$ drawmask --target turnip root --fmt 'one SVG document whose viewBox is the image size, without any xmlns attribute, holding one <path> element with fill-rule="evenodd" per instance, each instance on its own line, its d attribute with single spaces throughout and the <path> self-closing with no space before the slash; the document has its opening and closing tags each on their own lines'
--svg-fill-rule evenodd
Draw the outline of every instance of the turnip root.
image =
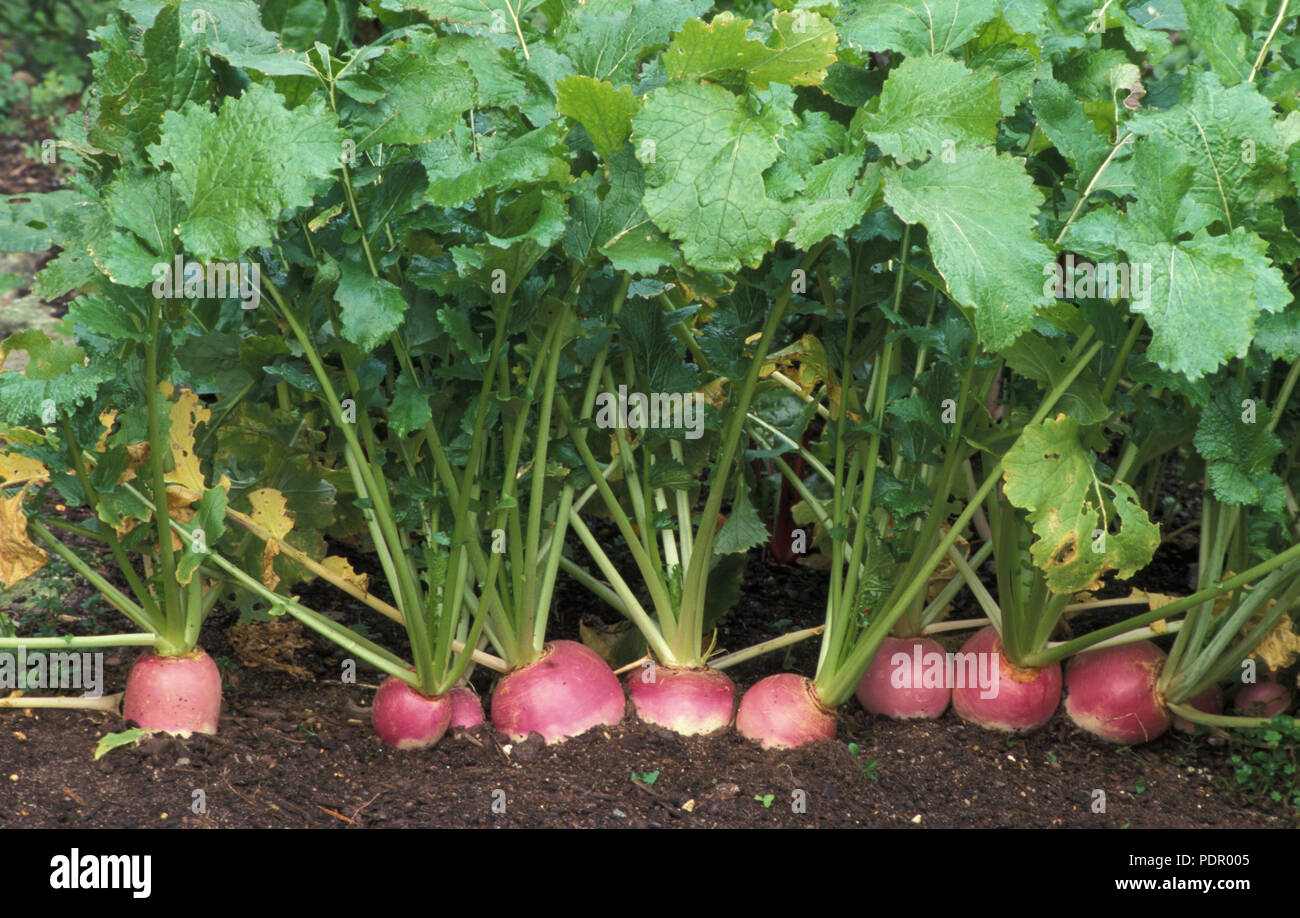
<svg viewBox="0 0 1300 918">
<path fill-rule="evenodd" d="M 1106 741 L 1128 745 L 1150 742 L 1167 731 L 1173 719 L 1156 687 L 1166 656 L 1165 652 L 1149 641 L 1140 641 L 1101 648 L 1080 653 L 1069 661 L 1065 675 L 1065 711 L 1076 726 Z"/>
<path fill-rule="evenodd" d="M 466 729 L 478 726 L 485 721 L 482 703 L 479 697 L 473 690 L 463 686 L 456 686 L 447 693 L 451 701 L 451 710 L 450 729 Z"/>
<path fill-rule="evenodd" d="M 600 725 L 612 726 L 621 722 L 626 702 L 620 683 L 604 660 L 592 650 L 577 642 L 558 640 L 547 645 L 540 659 L 505 675 L 496 683 L 491 702 L 491 718 L 496 729 L 521 742 L 532 732 L 540 733 L 547 744 L 563 741 Z"/>
<path fill-rule="evenodd" d="M 130 669 L 123 697 L 123 716 L 144 728 L 185 736 L 195 733 L 213 734 L 217 732 L 222 699 L 221 676 L 215 663 L 202 649 L 196 649 L 189 654 L 181 656 L 158 656 L 152 651 L 144 652 Z"/>
<path fill-rule="evenodd" d="M 381 683 L 372 708 L 372 725 L 383 742 L 402 750 L 425 748 L 435 745 L 445 733 L 451 721 L 453 702 L 449 694 L 431 697 L 423 695 L 402 679 L 390 676 Z"/>
<path fill-rule="evenodd" d="M 758 742 L 764 749 L 791 748 L 822 739 L 834 739 L 836 731 L 835 713 L 825 707 L 815 693 L 812 681 L 795 673 L 781 673 L 764 678 L 750 688 L 743 696 L 736 717 L 736 728 L 741 735 Z"/>
<path fill-rule="evenodd" d="M 856 697 L 868 712 L 898 719 L 934 719 L 940 717 L 948 707 L 951 695 L 951 686 L 946 679 L 946 668 L 938 668 L 935 664 L 946 664 L 946 655 L 941 645 L 929 638 L 917 637 L 903 639 L 886 637 L 856 691 Z"/>
<path fill-rule="evenodd" d="M 1275 682 L 1268 680 L 1244 685 L 1236 693 L 1233 703 L 1234 709 L 1239 712 L 1250 716 L 1269 717 L 1284 713 L 1289 709 L 1292 701 L 1292 694 L 1287 688 Z"/>
<path fill-rule="evenodd" d="M 1221 715 L 1223 711 L 1224 697 L 1222 689 L 1216 684 L 1202 692 L 1187 702 L 1189 706 L 1201 712 L 1213 715 Z M 1175 716 L 1173 720 L 1173 728 L 1188 733 L 1195 733 L 1199 726 L 1179 716 Z"/>
<path fill-rule="evenodd" d="M 996 630 L 991 625 L 975 633 L 963 646 L 956 656 L 955 666 L 966 675 L 973 669 L 982 677 L 977 679 L 965 678 L 952 689 L 952 707 L 962 719 L 990 730 L 1015 733 L 1026 732 L 1039 728 L 1049 720 L 1059 705 L 1062 685 L 1060 665 L 1054 662 L 1040 668 L 1019 668 L 1008 660 L 1001 640 Z"/>
<path fill-rule="evenodd" d="M 631 672 L 627 680 L 629 694 L 640 720 L 689 736 L 709 734 L 726 728 L 731 724 L 735 701 L 735 684 L 723 672 L 711 669 L 688 669 L 652 665 Z"/>
</svg>

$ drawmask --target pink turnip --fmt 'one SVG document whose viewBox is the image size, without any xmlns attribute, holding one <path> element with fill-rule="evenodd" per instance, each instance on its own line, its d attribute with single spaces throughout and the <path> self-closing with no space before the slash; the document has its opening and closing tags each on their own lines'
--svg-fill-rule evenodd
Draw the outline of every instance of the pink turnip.
<svg viewBox="0 0 1300 918">
<path fill-rule="evenodd" d="M 1216 684 L 1190 699 L 1187 703 L 1190 707 L 1202 712 L 1213 715 L 1221 715 L 1223 711 L 1224 697 L 1222 689 Z M 1179 716 L 1175 716 L 1173 720 L 1173 728 L 1188 733 L 1195 733 L 1199 726 Z"/>
<path fill-rule="evenodd" d="M 427 748 L 437 743 L 445 733 L 451 721 L 453 702 L 448 694 L 430 697 L 422 694 L 404 680 L 391 676 L 381 683 L 372 707 L 372 723 L 376 733 L 386 743 L 400 749 Z"/>
<path fill-rule="evenodd" d="M 1049 720 L 1059 704 L 1062 686 L 1060 665 L 1054 662 L 1040 668 L 1023 668 L 1016 666 L 1007 659 L 1002 642 L 996 630 L 990 625 L 975 633 L 955 656 L 954 665 L 958 675 L 952 689 L 952 705 L 957 714 L 965 720 L 987 729 L 1005 732 L 1026 732 L 1039 728 Z"/>
<path fill-rule="evenodd" d="M 736 717 L 736 728 L 741 735 L 758 742 L 764 749 L 791 748 L 822 739 L 834 739 L 836 731 L 835 714 L 820 701 L 814 690 L 812 681 L 795 673 L 781 673 L 764 678 L 750 688 L 743 696 Z"/>
<path fill-rule="evenodd" d="M 203 650 L 197 649 L 183 656 L 158 656 L 152 651 L 144 652 L 132 667 L 128 676 L 123 699 L 123 716 L 144 728 L 185 736 L 195 733 L 213 734 L 217 732 L 222 699 L 221 676 L 215 663 Z"/>
<path fill-rule="evenodd" d="M 520 742 L 532 732 L 538 732 L 549 745 L 577 735 L 599 725 L 613 726 L 620 722 L 624 712 L 625 700 L 619 681 L 605 661 L 592 650 L 577 642 L 558 640 L 547 645 L 540 659 L 506 674 L 497 683 L 492 696 L 491 715 L 494 728 Z"/>
<path fill-rule="evenodd" d="M 947 709 L 951 695 L 951 688 L 946 678 L 946 656 L 942 646 L 935 641 L 924 637 L 900 638 L 886 637 L 856 691 L 856 697 L 868 712 L 898 719 L 936 719 Z"/>
<path fill-rule="evenodd" d="M 485 721 L 482 703 L 478 695 L 470 688 L 463 686 L 456 686 L 447 693 L 451 701 L 451 708 L 450 729 L 466 729 L 478 726 Z"/>
<path fill-rule="evenodd" d="M 1289 709 L 1292 699 L 1292 694 L 1286 687 L 1272 681 L 1268 680 L 1244 685 L 1236 693 L 1233 704 L 1235 710 L 1249 716 L 1270 717 L 1284 713 Z"/>
<path fill-rule="evenodd" d="M 1069 661 L 1065 675 L 1065 711 L 1076 726 L 1106 741 L 1129 745 L 1150 742 L 1167 731 L 1173 719 L 1156 687 L 1166 657 L 1165 652 L 1149 641 L 1140 641 L 1101 648 L 1080 653 Z"/>
<path fill-rule="evenodd" d="M 708 734 L 724 729 L 730 725 L 735 703 L 735 684 L 724 673 L 710 668 L 690 669 L 651 665 L 632 672 L 626 680 L 633 706 L 641 720 L 688 736 Z"/>
</svg>

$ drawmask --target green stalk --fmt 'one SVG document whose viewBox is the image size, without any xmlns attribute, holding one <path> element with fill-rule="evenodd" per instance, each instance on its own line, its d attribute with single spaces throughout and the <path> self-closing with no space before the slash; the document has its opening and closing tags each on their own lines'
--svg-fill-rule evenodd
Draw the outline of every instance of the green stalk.
<svg viewBox="0 0 1300 918">
<path fill-rule="evenodd" d="M 375 540 L 377 549 L 386 549 L 388 569 L 411 641 L 416 673 L 416 685 L 426 694 L 430 693 L 436 680 L 420 592 L 402 547 L 404 543 L 398 532 L 389 506 L 382 496 L 383 486 L 376 478 L 372 466 L 364 460 L 365 453 L 351 425 L 343 419 L 339 401 L 312 341 L 273 285 L 266 286 L 303 349 L 321 386 L 327 409 L 334 423 L 343 433 L 347 446 L 344 452 L 360 493 L 371 499 L 371 508 L 367 513 L 378 527 L 380 538 Z"/>
<path fill-rule="evenodd" d="M 148 436 L 150 447 L 151 486 L 156 508 L 154 518 L 159 544 L 160 576 L 164 594 L 162 606 L 165 642 L 177 654 L 184 654 L 193 648 L 184 645 L 184 614 L 176 572 L 174 551 L 168 525 L 169 515 L 167 507 L 164 465 L 164 457 L 170 455 L 169 443 L 162 433 L 162 410 L 158 388 L 159 382 L 158 354 L 162 315 L 162 301 L 154 296 L 150 306 L 150 336 L 146 346 L 146 396 Z"/>
<path fill-rule="evenodd" d="M 28 520 L 28 529 L 34 533 L 103 595 L 107 601 L 142 629 L 155 632 L 155 643 L 162 655 L 171 656 L 183 654 L 187 650 L 180 647 L 148 617 L 144 610 L 114 586 L 51 533 L 42 523 L 36 520 Z"/>
<path fill-rule="evenodd" d="M 140 646 L 153 647 L 157 645 L 157 635 L 150 633 L 141 634 L 123 634 L 53 637 L 0 637 L 0 648 L 16 648 L 21 647 L 34 650 L 57 649 L 80 647 L 109 647 Z"/>
<path fill-rule="evenodd" d="M 995 487 L 1001 475 L 1001 460 L 995 462 L 978 490 L 931 553 L 918 565 L 914 556 L 899 584 L 906 584 L 899 595 L 890 598 L 883 613 L 875 618 L 859 638 L 847 659 L 832 671 L 819 672 L 814 682 L 815 691 L 827 707 L 837 707 L 851 696 L 887 634 L 928 580 L 919 575 L 934 569 L 969 525 L 979 506 Z M 1069 387 L 1101 348 L 1099 341 L 1090 346 L 1075 362 L 1071 369 L 1047 395 L 1029 422 L 1029 427 L 1041 423 Z M 951 454 L 944 462 L 948 473 L 947 488 L 951 488 L 951 476 L 959 464 Z M 935 531 L 942 514 L 932 513 Z M 959 419 L 965 415 L 959 406 Z M 945 492 L 938 491 L 936 500 Z"/>
<path fill-rule="evenodd" d="M 792 283 L 787 283 L 774 302 L 758 342 L 737 399 L 724 425 L 721 453 L 711 481 L 709 495 L 699 524 L 690 566 L 684 580 L 678 627 L 692 638 L 692 660 L 702 656 L 701 637 L 701 622 L 706 599 L 707 577 L 713 554 L 713 545 L 727 478 L 735 460 L 744 423 L 765 359 L 794 292 Z M 799 266 L 806 273 L 822 252 L 824 244 L 820 244 L 805 255 Z"/>
<path fill-rule="evenodd" d="M 1149 612 L 1052 647 L 1037 656 L 1039 665 L 1066 658 L 1089 648 L 1102 641 L 1130 630 L 1176 614 L 1235 590 L 1265 576 L 1290 561 L 1300 557 L 1300 543 L 1259 564 L 1222 582 L 1202 589 L 1193 594 Z"/>
<path fill-rule="evenodd" d="M 111 526 L 101 522 L 101 532 L 99 536 L 107 544 L 144 614 L 153 622 L 161 621 L 161 612 L 156 600 L 140 579 L 115 532 Z M 88 505 L 93 515 L 98 519 L 100 497 L 86 468 L 81 448 L 78 444 L 69 418 L 64 414 L 60 419 L 60 424 L 68 446 L 74 472 L 86 496 Z M 159 630 L 155 627 L 149 630 Z"/>
</svg>

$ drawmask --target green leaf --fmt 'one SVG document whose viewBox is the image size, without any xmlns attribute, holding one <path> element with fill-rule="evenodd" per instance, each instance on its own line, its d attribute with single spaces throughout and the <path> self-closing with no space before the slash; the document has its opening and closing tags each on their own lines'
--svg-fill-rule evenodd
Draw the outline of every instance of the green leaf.
<svg viewBox="0 0 1300 918">
<path fill-rule="evenodd" d="M 1001 352 L 1008 365 L 1017 373 L 1037 382 L 1044 391 L 1052 391 L 1073 369 L 1065 339 L 1049 339 L 1036 335 L 1025 335 Z M 1102 399 L 1101 383 L 1092 368 L 1084 368 L 1062 395 L 1056 406 L 1084 427 L 1100 422 L 1110 415 L 1112 410 Z"/>
<path fill-rule="evenodd" d="M 57 244 L 61 244 L 62 239 L 55 227 L 56 220 L 60 214 L 76 206 L 81 197 L 77 192 L 69 190 L 59 190 L 43 194 L 13 195 L 0 198 L 0 251 L 9 253 L 20 252 L 36 253 L 45 251 Z"/>
<path fill-rule="evenodd" d="M 1199 72 L 1187 78 L 1181 103 L 1166 111 L 1141 113 L 1133 117 L 1128 128 L 1145 139 L 1135 156 L 1150 156 L 1186 163 L 1192 168 L 1192 180 L 1176 226 L 1179 232 L 1192 232 L 1218 221 L 1228 230 L 1244 225 L 1260 207 L 1290 191 L 1285 150 L 1274 120 L 1272 104 L 1249 83 L 1226 88 L 1214 74 Z"/>
<path fill-rule="evenodd" d="M 432 21 L 482 27 L 495 34 L 514 36 L 516 20 L 542 4 L 543 0 L 401 0 L 403 8 L 425 12 Z"/>
<path fill-rule="evenodd" d="M 401 324 L 407 305 L 399 288 L 387 280 L 374 277 L 364 266 L 345 261 L 341 265 L 341 275 L 334 297 L 341 308 L 341 335 L 367 352 L 371 351 L 390 336 Z"/>
<path fill-rule="evenodd" d="M 1049 302 L 1042 289 L 1042 266 L 1055 260 L 1051 251 L 1034 235 L 1035 218 L 1043 199 L 1018 160 L 985 148 L 958 153 L 953 164 L 934 158 L 917 168 L 887 170 L 884 198 L 903 221 L 925 224 L 934 261 L 957 302 L 975 311 L 975 324 L 986 346 L 996 349 L 1004 347 L 1029 328 L 1036 308 Z"/>
<path fill-rule="evenodd" d="M 439 309 L 437 315 L 438 321 L 449 335 L 463 354 L 474 364 L 484 363 L 488 358 L 487 349 L 477 334 L 473 331 L 468 314 L 461 310 L 448 306 Z"/>
<path fill-rule="evenodd" d="M 573 61 L 578 73 L 619 86 L 632 84 L 638 63 L 669 40 L 671 34 L 678 31 L 687 20 L 704 14 L 713 5 L 707 0 L 590 0 L 567 8 L 562 37 L 563 47 Z"/>
<path fill-rule="evenodd" d="M 766 543 L 769 538 L 768 530 L 754 508 L 747 489 L 742 483 L 739 488 L 730 513 L 715 537 L 714 548 L 716 554 L 727 554 L 745 552 L 754 546 Z"/>
<path fill-rule="evenodd" d="M 82 402 L 94 397 L 101 385 L 120 371 L 120 366 L 97 363 L 86 366 L 84 350 L 61 340 L 51 339 L 38 329 L 30 329 L 0 341 L 0 355 L 6 356 L 14 350 L 26 350 L 30 361 L 22 374 L 11 370 L 0 372 L 0 416 L 7 424 L 42 424 L 50 422 L 49 413 L 73 415 Z"/>
<path fill-rule="evenodd" d="M 959 48 L 973 37 L 980 28 L 999 14 L 998 0 L 878 0 L 870 3 L 841 5 L 836 23 L 842 42 L 861 51 L 898 51 L 910 57 L 950 53 Z"/>
<path fill-rule="evenodd" d="M 502 190 L 553 181 L 559 184 L 568 179 L 568 164 L 555 152 L 566 132 L 562 123 L 552 123 L 505 142 L 493 150 L 481 150 L 476 156 L 475 143 L 467 127 L 458 124 L 451 133 L 421 147 L 419 155 L 428 172 L 429 181 L 425 199 L 445 208 L 459 206 L 475 198 L 489 188 Z"/>
<path fill-rule="evenodd" d="M 761 89 L 774 82 L 790 85 L 816 85 L 826 78 L 826 68 L 835 62 L 836 36 L 832 24 L 817 14 L 802 10 L 791 13 L 778 11 L 774 16 L 769 44 L 746 37 L 753 20 L 735 17 L 731 12 L 719 13 L 708 25 L 696 19 L 686 22 L 663 56 L 665 71 L 670 79 L 701 79 L 717 81 L 729 72 L 742 72 L 750 84 Z"/>
<path fill-rule="evenodd" d="M 1255 342 L 1274 358 L 1290 362 L 1300 360 L 1300 308 L 1294 300 L 1284 312 L 1264 315 L 1260 316 L 1257 323 Z"/>
<path fill-rule="evenodd" d="M 891 72 L 883 87 L 878 112 L 865 114 L 861 123 L 869 139 L 887 155 L 904 164 L 944 150 L 991 144 L 995 138 L 1001 113 L 996 77 L 988 71 L 973 73 L 958 61 L 938 56 L 909 58 Z"/>
<path fill-rule="evenodd" d="M 136 47 L 132 45 L 116 24 L 102 30 L 102 49 L 91 57 L 95 61 L 97 102 L 92 110 L 95 116 L 87 135 L 89 141 L 104 150 L 133 157 L 144 152 L 146 147 L 157 140 L 164 113 L 180 109 L 187 101 L 203 102 L 210 96 L 214 83 L 205 57 L 206 35 L 194 33 L 178 8 L 164 5 Z"/>
<path fill-rule="evenodd" d="M 1279 312 L 1292 300 L 1281 272 L 1269 262 L 1265 240 L 1240 228 L 1228 235 L 1211 237 L 1202 229 L 1190 241 L 1177 243 L 1133 244 L 1127 247 L 1132 260 L 1154 266 L 1148 308 L 1130 304 L 1130 311 L 1145 313 L 1154 338 L 1146 354 L 1163 368 L 1179 372 L 1194 380 L 1234 356 L 1245 356 L 1252 339 L 1255 321 L 1262 311 Z"/>
<path fill-rule="evenodd" d="M 184 549 L 177 565 L 176 574 L 177 580 L 184 585 L 189 583 L 195 570 L 203 563 L 212 546 L 215 546 L 225 531 L 225 517 L 227 502 L 227 491 L 221 487 L 206 489 L 196 508 L 191 537 L 187 540 L 183 536 Z"/>
<path fill-rule="evenodd" d="M 347 107 L 346 127 L 358 150 L 366 150 L 378 144 L 420 144 L 449 132 L 475 104 L 475 82 L 468 67 L 441 43 L 436 35 L 414 32 L 406 40 L 397 42 L 381 56 L 369 62 L 364 76 L 365 86 L 378 85 L 384 92 L 377 98 L 365 96 Z M 357 80 L 345 77 L 337 86 L 347 94 Z"/>
<path fill-rule="evenodd" d="M 868 211 L 877 204 L 881 186 L 882 167 L 880 162 L 872 162 L 862 169 L 862 155 L 856 152 L 836 156 L 815 165 L 809 170 L 807 183 L 802 193 L 792 226 L 786 238 L 804 251 L 827 237 L 845 234 L 859 223 Z"/>
<path fill-rule="evenodd" d="M 564 245 L 567 256 L 578 261 L 588 261 L 598 254 L 606 256 L 615 270 L 652 276 L 660 267 L 678 261 L 676 250 L 672 243 L 654 224 L 641 205 L 645 187 L 643 167 L 629 148 L 625 147 L 609 160 L 610 179 L 606 188 L 598 176 L 589 176 L 575 183 L 569 204 L 570 210 Z"/>
<path fill-rule="evenodd" d="M 271 228 L 284 210 L 307 206 L 313 199 L 313 181 L 327 178 L 339 167 L 343 136 L 319 96 L 310 104 L 287 110 L 283 98 L 268 86 L 254 85 L 238 98 L 226 98 L 217 114 L 189 102 L 181 113 L 169 112 L 164 116 L 161 141 L 148 149 L 155 165 L 171 164 L 177 189 L 188 207 L 188 215 L 180 226 L 180 237 L 189 251 L 201 258 L 235 258 L 246 249 L 271 243 Z"/>
<path fill-rule="evenodd" d="M 791 221 L 785 209 L 766 195 L 762 172 L 776 161 L 780 151 L 776 139 L 765 123 L 744 107 L 743 101 L 720 87 L 674 82 L 651 93 L 642 111 L 633 120 L 634 136 L 643 163 L 650 149 L 654 158 L 646 164 L 645 209 L 655 224 L 681 243 L 686 260 L 701 270 L 731 272 L 743 265 L 754 267 L 785 233 Z"/>
<path fill-rule="evenodd" d="M 557 108 L 560 113 L 577 121 L 585 128 L 598 155 L 607 160 L 625 144 L 631 132 L 631 119 L 640 108 L 629 87 L 615 88 L 612 84 L 595 80 L 583 75 L 574 75 L 557 83 Z"/>
<path fill-rule="evenodd" d="M 638 374 L 634 391 L 672 395 L 678 393 L 685 395 L 694 391 L 698 385 L 697 373 L 685 361 L 685 349 L 671 333 L 663 310 L 656 300 L 635 299 L 627 302 L 618 317 L 619 340 L 633 358 Z"/>
<path fill-rule="evenodd" d="M 1131 487 L 1123 483 L 1108 484 L 1100 481 L 1093 470 L 1091 455 L 1080 446 L 1078 422 L 1063 415 L 1027 428 L 1003 459 L 1005 493 L 1011 504 L 1026 510 L 1037 539 L 1029 549 L 1034 562 L 1044 572 L 1048 587 L 1057 593 L 1072 593 L 1096 584 L 1103 573 L 1113 569 L 1122 580 L 1148 564 L 1159 544 L 1159 528 L 1151 523 Z M 1111 531 L 1118 520 L 1119 532 Z M 1110 500 L 1102 494 L 1110 491 Z"/>
<path fill-rule="evenodd" d="M 97 760 L 114 749 L 129 745 L 137 745 L 145 739 L 151 736 L 158 731 L 142 728 L 130 728 L 122 732 L 106 734 L 98 740 L 92 759 Z"/>
<path fill-rule="evenodd" d="M 400 438 L 422 428 L 432 420 L 432 412 L 429 399 L 429 393 L 421 388 L 418 382 L 404 369 L 397 380 L 392 401 L 388 411 L 389 423 L 394 433 Z"/>
<path fill-rule="evenodd" d="M 1111 145 L 1085 113 L 1084 107 L 1070 88 L 1063 83 L 1049 77 L 1037 81 L 1033 86 L 1032 104 L 1039 127 L 1077 173 L 1074 181 L 1082 188 L 1090 184 L 1110 152 Z M 1132 190 L 1133 184 L 1117 155 L 1094 186 L 1094 193 L 1103 190 Z"/>
<path fill-rule="evenodd" d="M 185 207 L 168 175 L 125 172 L 104 191 L 104 200 L 114 225 L 129 233 L 114 232 L 105 243 L 90 240 L 91 251 L 114 283 L 129 286 L 145 286 L 157 279 L 152 268 L 160 262 L 170 262 L 175 243 L 175 232 L 185 217 Z M 101 255 L 98 247 L 104 245 Z"/>
<path fill-rule="evenodd" d="M 1193 442 L 1197 450 L 1205 460 L 1208 483 L 1215 496 L 1224 503 L 1242 506 L 1260 506 L 1267 512 L 1279 512 L 1286 502 L 1282 479 L 1272 469 L 1275 457 L 1284 449 L 1281 440 L 1267 429 L 1267 409 L 1254 407 L 1251 390 L 1244 381 L 1232 378 L 1217 388 L 1210 402 L 1203 409 Z"/>
<path fill-rule="evenodd" d="M 1254 56 L 1249 42 L 1232 13 L 1221 0 L 1182 0 L 1188 30 L 1194 43 L 1202 49 L 1211 67 L 1226 85 L 1241 83 L 1247 79 Z"/>
</svg>

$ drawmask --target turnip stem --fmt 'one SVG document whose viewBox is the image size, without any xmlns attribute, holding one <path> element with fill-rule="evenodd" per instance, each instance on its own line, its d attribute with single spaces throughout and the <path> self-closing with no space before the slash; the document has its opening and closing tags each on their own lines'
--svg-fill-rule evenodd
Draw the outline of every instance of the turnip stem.
<svg viewBox="0 0 1300 918">
<path fill-rule="evenodd" d="M 926 635 L 952 631 L 976 629 L 992 623 L 989 618 L 976 618 L 941 622 L 932 624 L 925 627 L 922 633 Z"/>
<path fill-rule="evenodd" d="M 78 647 L 112 647 L 141 646 L 152 647 L 158 643 L 157 635 L 150 633 L 137 634 L 88 635 L 80 636 L 54 637 L 0 637 L 0 649 L 21 647 L 30 650 L 54 650 Z"/>
<path fill-rule="evenodd" d="M 36 697 L 17 695 L 0 698 L 0 708 L 29 709 L 65 709 L 99 711 L 120 715 L 120 708 L 123 692 L 97 697 L 74 696 Z"/>
<path fill-rule="evenodd" d="M 808 638 L 821 634 L 826 629 L 823 624 L 785 634 L 734 652 L 717 657 L 707 663 L 710 668 L 722 670 L 769 652 L 800 642 Z"/>
</svg>

